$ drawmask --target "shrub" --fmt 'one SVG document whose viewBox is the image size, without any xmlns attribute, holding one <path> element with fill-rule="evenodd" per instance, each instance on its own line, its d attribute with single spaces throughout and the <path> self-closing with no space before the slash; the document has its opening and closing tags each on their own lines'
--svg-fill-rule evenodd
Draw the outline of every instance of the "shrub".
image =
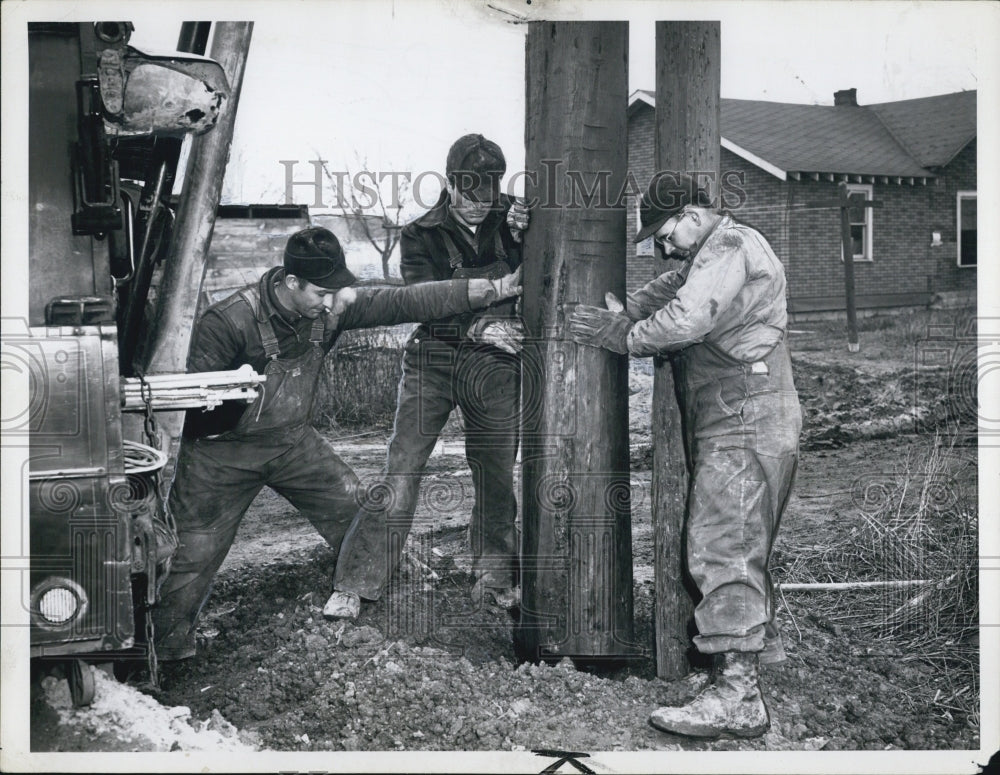
<svg viewBox="0 0 1000 775">
<path fill-rule="evenodd" d="M 401 374 L 401 358 L 405 340 L 413 326 L 364 329 L 345 332 L 339 340 L 334 351 L 325 361 L 319 384 L 314 423 L 320 429 L 359 428 L 391 429 L 396 406 L 398 385 Z"/>
</svg>

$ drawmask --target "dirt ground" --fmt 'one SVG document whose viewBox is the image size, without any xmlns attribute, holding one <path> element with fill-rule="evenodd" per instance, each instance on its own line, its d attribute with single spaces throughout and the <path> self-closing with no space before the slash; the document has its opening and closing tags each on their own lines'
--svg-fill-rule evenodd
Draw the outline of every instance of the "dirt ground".
<svg viewBox="0 0 1000 775">
<path fill-rule="evenodd" d="M 980 748 L 976 669 L 936 652 L 906 650 L 914 640 L 872 637 L 879 624 L 862 614 L 912 600 L 913 592 L 883 592 L 878 606 L 855 592 L 784 592 L 779 599 L 779 616 L 788 660 L 764 669 L 764 686 L 772 717 L 772 730 L 758 740 L 699 742 L 663 734 L 646 723 L 653 708 L 682 700 L 682 690 L 657 678 L 653 661 L 653 585 L 648 412 L 652 381 L 649 361 L 633 361 L 630 379 L 635 636 L 649 650 L 645 656 L 613 669 L 578 670 L 568 659 L 556 664 L 520 664 L 513 650 L 511 615 L 473 604 L 466 533 L 472 484 L 454 424 L 430 460 L 415 523 L 401 569 L 383 601 L 365 606 L 357 622 L 326 622 L 321 615 L 334 564 L 334 554 L 284 500 L 265 489 L 248 512 L 203 615 L 201 651 L 194 660 L 162 665 L 160 689 L 150 689 L 141 671 L 119 687 L 102 677 L 98 689 L 127 708 L 140 697 L 154 699 L 168 716 L 138 715 L 131 725 L 122 713 L 72 708 L 57 696 L 66 682 L 53 675 L 32 685 L 32 750 L 196 750 L 213 746 L 282 751 L 507 750 L 908 750 Z M 968 446 L 969 400 L 960 395 L 954 366 L 924 366 L 918 348 L 901 352 L 871 333 L 860 355 L 828 347 L 829 325 L 793 325 L 791 347 L 805 418 L 799 476 L 777 541 L 773 563 L 776 582 L 802 582 L 800 558 L 864 534 L 865 517 L 858 497 L 899 478 L 906 465 L 949 439 L 945 456 L 953 487 L 975 504 L 975 446 Z M 363 478 L 376 475 L 383 461 L 386 434 L 332 443 Z M 857 575 L 832 581 L 880 578 L 879 569 L 844 567 Z M 975 653 L 976 644 L 965 639 L 962 654 Z"/>
</svg>

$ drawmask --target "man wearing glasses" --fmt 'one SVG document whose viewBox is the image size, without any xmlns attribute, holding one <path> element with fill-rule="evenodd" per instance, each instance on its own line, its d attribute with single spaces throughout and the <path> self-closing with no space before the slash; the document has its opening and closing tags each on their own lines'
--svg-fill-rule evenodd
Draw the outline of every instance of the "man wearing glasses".
<svg viewBox="0 0 1000 775">
<path fill-rule="evenodd" d="M 695 697 L 682 707 L 663 707 L 651 713 L 650 724 L 664 731 L 695 737 L 758 737 L 770 724 L 759 681 L 759 664 L 783 661 L 784 655 L 775 621 L 768 561 L 775 535 L 791 489 L 797 462 L 801 414 L 785 340 L 787 322 L 784 268 L 762 235 L 711 205 L 709 195 L 690 176 L 665 173 L 654 178 L 640 203 L 641 227 L 635 242 L 652 236 L 665 254 L 683 260 L 682 268 L 661 275 L 621 303 L 609 293 L 607 309 L 580 305 L 570 317 L 570 335 L 578 342 L 637 356 L 669 354 L 679 368 L 677 382 L 691 482 L 687 503 L 687 567 L 701 594 L 695 613 L 697 650 L 713 656 L 713 669 Z"/>
<path fill-rule="evenodd" d="M 394 431 L 390 439 L 384 480 L 358 512 L 345 538 L 338 561 L 333 592 L 323 610 L 326 618 L 356 618 L 361 599 L 377 601 L 397 564 L 414 516 L 422 472 L 443 427 L 456 406 L 461 408 L 468 461 L 473 475 L 474 499 L 469 530 L 475 580 L 472 599 L 512 610 L 519 607 L 517 514 L 513 473 L 519 438 L 520 358 L 523 330 L 513 302 L 494 305 L 487 314 L 462 314 L 420 325 L 405 346 Z M 521 265 L 521 231 L 527 227 L 527 208 L 500 194 L 500 181 L 506 170 L 505 157 L 497 144 L 476 133 L 460 137 L 450 148 L 446 162 L 446 187 L 433 209 L 404 227 L 401 237 L 401 274 L 407 284 L 467 277 L 490 278 L 504 276 Z"/>
</svg>

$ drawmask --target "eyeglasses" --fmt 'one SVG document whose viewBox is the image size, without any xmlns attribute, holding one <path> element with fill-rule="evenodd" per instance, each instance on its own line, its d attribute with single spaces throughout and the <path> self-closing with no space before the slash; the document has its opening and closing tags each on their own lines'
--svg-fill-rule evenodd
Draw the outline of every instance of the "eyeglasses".
<svg viewBox="0 0 1000 775">
<path fill-rule="evenodd" d="M 677 227 L 684 217 L 688 215 L 690 211 L 686 210 L 683 210 L 676 219 L 673 226 L 666 235 L 658 236 L 654 238 L 656 242 L 660 244 L 663 248 L 669 252 L 673 247 L 670 241 Z"/>
</svg>

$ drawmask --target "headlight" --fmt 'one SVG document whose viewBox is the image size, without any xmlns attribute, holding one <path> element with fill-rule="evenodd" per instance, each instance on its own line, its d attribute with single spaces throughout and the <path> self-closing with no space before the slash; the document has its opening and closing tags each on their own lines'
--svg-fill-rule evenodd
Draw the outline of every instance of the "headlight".
<svg viewBox="0 0 1000 775">
<path fill-rule="evenodd" d="M 39 601 L 39 613 L 48 621 L 54 623 L 63 623 L 74 617 L 80 602 L 72 591 L 64 587 L 58 587 L 47 591 Z"/>
<path fill-rule="evenodd" d="M 87 596 L 83 589 L 70 579 L 50 577 L 37 586 L 32 595 L 32 609 L 36 623 L 43 626 L 63 626 L 82 616 L 87 606 Z"/>
</svg>

